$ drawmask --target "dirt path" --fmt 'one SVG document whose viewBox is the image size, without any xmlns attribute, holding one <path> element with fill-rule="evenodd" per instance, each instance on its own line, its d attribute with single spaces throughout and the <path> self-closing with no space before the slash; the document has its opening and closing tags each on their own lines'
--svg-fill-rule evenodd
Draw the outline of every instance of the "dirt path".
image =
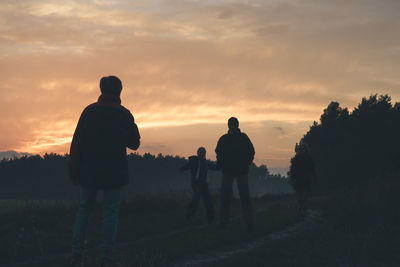
<svg viewBox="0 0 400 267">
<path fill-rule="evenodd" d="M 308 215 L 304 219 L 297 223 L 283 230 L 271 233 L 267 235 L 256 240 L 227 249 L 195 256 L 194 258 L 178 261 L 171 266 L 177 267 L 192 266 L 209 266 L 209 264 L 251 251 L 272 242 L 290 237 L 296 234 L 300 233 L 309 229 L 315 225 L 321 217 L 319 213 L 315 211 L 310 211 Z"/>
</svg>

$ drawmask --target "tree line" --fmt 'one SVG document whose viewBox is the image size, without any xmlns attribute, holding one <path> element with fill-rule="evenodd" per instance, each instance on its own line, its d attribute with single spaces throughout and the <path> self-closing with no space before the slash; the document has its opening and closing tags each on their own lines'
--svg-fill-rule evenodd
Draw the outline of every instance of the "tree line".
<svg viewBox="0 0 400 267">
<path fill-rule="evenodd" d="M 295 149 L 296 154 L 302 143 L 307 143 L 312 157 L 314 159 L 319 179 L 318 190 L 332 191 L 355 187 L 373 181 L 377 181 L 392 176 L 399 171 L 400 164 L 400 103 L 391 104 L 391 96 L 374 94 L 367 98 L 362 98 L 361 102 L 351 112 L 346 108 L 342 108 L 338 102 L 331 102 L 323 112 L 319 122 L 314 122 L 307 133 L 301 139 Z"/>
<path fill-rule="evenodd" d="M 62 155 L 51 153 L 43 156 L 36 155 L 32 156 L 24 156 L 20 158 L 4 159 L 0 162 L 0 198 L 5 199 L 78 199 L 79 192 L 77 187 L 73 186 L 68 177 L 68 171 L 67 164 L 69 154 Z M 183 173 L 179 172 L 179 168 L 187 163 L 187 159 L 178 156 L 164 155 L 160 154 L 154 155 L 148 153 L 141 155 L 134 153 L 128 154 L 128 163 L 131 177 L 130 183 L 125 189 L 124 196 L 128 199 L 139 195 L 156 197 L 160 195 L 179 194 L 190 190 L 190 182 L 189 173 Z M 280 175 L 270 174 L 266 165 L 257 166 L 253 163 L 250 167 L 249 178 L 250 189 L 252 196 L 260 196 L 266 194 L 277 194 L 290 192 L 291 188 L 287 178 Z M 220 186 L 221 178 L 220 172 L 210 171 L 208 179 L 211 188 L 214 193 L 217 193 Z"/>
</svg>

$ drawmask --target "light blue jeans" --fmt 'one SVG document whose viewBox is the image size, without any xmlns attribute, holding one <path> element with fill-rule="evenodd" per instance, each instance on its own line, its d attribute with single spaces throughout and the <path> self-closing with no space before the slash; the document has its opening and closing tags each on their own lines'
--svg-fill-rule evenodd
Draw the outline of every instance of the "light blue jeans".
<svg viewBox="0 0 400 267">
<path fill-rule="evenodd" d="M 101 254 L 103 258 L 112 259 L 114 255 L 114 247 L 115 245 L 118 227 L 118 221 L 122 188 L 114 188 L 116 189 L 103 190 L 104 200 L 102 224 L 102 239 L 100 248 L 101 250 Z M 96 202 L 97 190 L 89 189 L 82 187 L 79 208 L 75 219 L 72 247 L 72 253 L 82 255 L 85 241 L 85 237 L 89 222 L 90 216 L 94 209 Z"/>
</svg>

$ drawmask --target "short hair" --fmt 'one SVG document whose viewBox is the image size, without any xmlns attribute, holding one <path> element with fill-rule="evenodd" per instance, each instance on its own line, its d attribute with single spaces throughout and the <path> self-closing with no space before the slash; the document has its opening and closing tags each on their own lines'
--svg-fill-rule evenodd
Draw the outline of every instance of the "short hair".
<svg viewBox="0 0 400 267">
<path fill-rule="evenodd" d="M 203 147 L 199 147 L 197 151 L 197 153 L 206 153 L 206 149 Z"/>
<path fill-rule="evenodd" d="M 102 94 L 114 95 L 115 96 L 120 96 L 120 94 L 122 90 L 122 83 L 120 79 L 118 77 L 114 76 L 105 76 L 107 77 L 102 77 L 100 81 L 100 89 Z"/>
<path fill-rule="evenodd" d="M 238 128 L 239 126 L 239 122 L 237 118 L 235 117 L 231 117 L 230 119 L 229 117 L 228 123 L 228 127 L 231 128 Z"/>
</svg>

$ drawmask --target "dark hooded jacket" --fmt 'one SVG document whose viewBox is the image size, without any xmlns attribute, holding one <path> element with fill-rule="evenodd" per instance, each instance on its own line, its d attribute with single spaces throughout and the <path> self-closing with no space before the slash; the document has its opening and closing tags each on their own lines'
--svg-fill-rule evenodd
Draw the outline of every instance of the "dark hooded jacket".
<svg viewBox="0 0 400 267">
<path fill-rule="evenodd" d="M 85 187 L 96 189 L 108 189 L 122 186 L 127 184 L 129 180 L 126 147 L 136 150 L 140 144 L 140 136 L 138 128 L 130 111 L 121 105 L 121 101 L 119 97 L 104 94 L 99 97 L 98 102 L 92 104 L 86 107 L 82 113 L 75 131 L 71 145 L 69 163 L 70 177 L 74 183 L 79 184 Z"/>
<path fill-rule="evenodd" d="M 254 158 L 255 151 L 252 143 L 249 138 L 246 134 L 241 132 L 239 128 L 234 129 L 230 129 L 227 134 L 223 135 L 218 141 L 217 146 L 215 150 L 218 164 L 221 166 L 223 172 L 228 173 L 234 175 L 240 175 L 248 172 L 249 165 L 251 164 Z"/>
</svg>

